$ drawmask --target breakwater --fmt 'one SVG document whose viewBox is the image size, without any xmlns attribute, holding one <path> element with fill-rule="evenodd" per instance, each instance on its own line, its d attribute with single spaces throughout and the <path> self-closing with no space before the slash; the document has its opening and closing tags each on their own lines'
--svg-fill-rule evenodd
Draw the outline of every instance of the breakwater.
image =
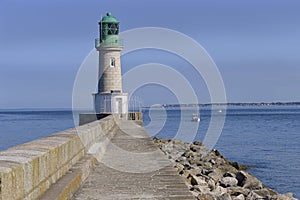
<svg viewBox="0 0 300 200">
<path fill-rule="evenodd" d="M 252 175 L 244 171 L 247 167 L 243 165 L 240 165 L 236 162 L 229 161 L 216 150 L 213 151 L 206 149 L 204 145 L 200 142 L 187 143 L 179 140 L 163 139 L 153 138 L 154 141 L 172 162 L 177 170 L 179 175 L 183 177 L 190 190 L 197 199 L 203 199 L 212 200 L 216 199 L 227 200 L 261 199 L 270 200 L 274 199 L 283 200 L 295 200 L 292 193 L 280 194 L 274 190 L 266 186 L 264 186 L 262 182 Z"/>
<path fill-rule="evenodd" d="M 21 199 L 71 199 L 75 193 L 75 199 L 92 196 L 102 198 L 105 193 L 107 199 L 114 199 L 114 197 L 126 197 L 166 199 L 168 196 L 181 199 L 193 199 L 189 193 L 201 199 L 290 199 L 294 199 L 290 194 L 280 195 L 275 191 L 265 186 L 257 179 L 246 172 L 240 171 L 246 166 L 241 166 L 237 163 L 228 161 L 217 151 L 207 150 L 200 142 L 186 143 L 176 140 L 163 139 L 155 140 L 163 151 L 159 153 L 151 143 L 150 139 L 143 127 L 136 123 L 125 120 L 119 121 L 112 116 L 74 128 L 0 152 L 0 200 Z M 111 141 L 112 146 L 120 147 L 128 152 L 132 151 L 132 157 L 127 157 L 110 148 L 107 141 Z M 105 161 L 116 166 L 114 170 L 98 163 L 103 153 Z M 124 173 L 118 169 L 119 167 L 136 172 L 140 170 L 146 170 L 150 173 Z M 155 163 L 158 167 L 158 171 L 151 171 Z M 150 155 L 144 162 L 143 157 L 153 151 Z M 97 157 L 91 154 L 92 150 L 97 152 Z M 139 190 L 131 189 L 134 184 Z M 168 166 L 166 159 L 172 161 Z M 106 148 L 113 155 L 107 153 Z M 91 171 L 95 171 L 91 177 Z M 162 152 L 168 155 L 166 157 Z M 253 185 L 257 185 L 250 189 Z"/>
<path fill-rule="evenodd" d="M 8 149 L 0 152 L 0 200 L 36 199 L 41 198 L 43 194 L 66 175 L 74 166 L 84 170 L 85 166 L 75 166 L 82 160 L 86 160 L 82 164 L 92 164 L 94 161 L 85 157 L 89 148 L 97 141 L 101 141 L 101 138 L 111 138 L 114 131 L 110 131 L 115 127 L 115 122 L 112 116 L 107 117 L 107 118 L 78 127 L 70 129 L 27 143 L 14 147 Z M 61 199 L 64 199 L 71 195 L 72 190 L 76 190 L 88 175 L 88 171 L 82 171 L 79 176 L 74 177 L 73 184 L 69 184 L 69 188 L 66 188 L 67 192 L 62 190 L 61 193 L 68 196 L 61 196 Z"/>
</svg>

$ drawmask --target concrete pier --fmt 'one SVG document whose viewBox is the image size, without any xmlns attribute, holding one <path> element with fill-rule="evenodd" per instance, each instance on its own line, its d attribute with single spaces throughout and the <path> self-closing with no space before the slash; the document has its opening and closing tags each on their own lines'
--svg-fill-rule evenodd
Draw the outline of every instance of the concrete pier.
<svg viewBox="0 0 300 200">
<path fill-rule="evenodd" d="M 96 121 L 21 145 L 0 152 L 0 200 L 42 199 L 40 200 L 87 199 L 194 199 L 192 195 L 185 184 L 183 179 L 179 176 L 166 156 L 152 141 L 139 121 L 121 120 L 113 115 L 106 118 Z"/>
<path fill-rule="evenodd" d="M 100 199 L 106 200 L 117 199 L 176 199 L 180 200 L 189 199 L 195 199 L 189 191 L 183 180 L 178 174 L 168 159 L 158 148 L 152 141 L 143 127 L 138 125 L 131 121 L 120 121 L 118 124 L 119 128 L 107 149 L 102 159 L 92 170 L 86 181 L 76 193 L 73 199 L 77 200 Z M 122 148 L 126 153 L 122 154 L 120 150 L 116 147 Z M 127 154 L 131 151 L 130 155 Z"/>
</svg>

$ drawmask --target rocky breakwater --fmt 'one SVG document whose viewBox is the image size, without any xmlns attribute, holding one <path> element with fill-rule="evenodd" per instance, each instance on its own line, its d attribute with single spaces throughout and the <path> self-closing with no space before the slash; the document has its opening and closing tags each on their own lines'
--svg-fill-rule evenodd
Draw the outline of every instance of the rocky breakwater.
<svg viewBox="0 0 300 200">
<path fill-rule="evenodd" d="M 262 182 L 252 175 L 244 171 L 247 167 L 243 165 L 240 165 L 236 162 L 230 162 L 216 150 L 209 150 L 200 142 L 196 141 L 192 143 L 188 143 L 178 140 L 162 139 L 154 138 L 153 140 L 174 164 L 174 167 L 178 168 L 178 173 L 183 177 L 192 194 L 198 199 L 205 200 L 296 200 L 291 193 L 284 194 L 280 194 L 272 189 L 263 185 Z"/>
</svg>

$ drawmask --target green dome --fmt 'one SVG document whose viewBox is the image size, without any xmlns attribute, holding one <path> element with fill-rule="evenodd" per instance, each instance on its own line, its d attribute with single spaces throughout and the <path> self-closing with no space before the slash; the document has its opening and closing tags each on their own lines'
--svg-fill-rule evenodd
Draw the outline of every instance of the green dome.
<svg viewBox="0 0 300 200">
<path fill-rule="evenodd" d="M 113 17 L 109 11 L 106 15 L 106 16 L 103 17 L 101 21 L 103 23 L 119 23 L 119 22 L 114 16 Z"/>
</svg>

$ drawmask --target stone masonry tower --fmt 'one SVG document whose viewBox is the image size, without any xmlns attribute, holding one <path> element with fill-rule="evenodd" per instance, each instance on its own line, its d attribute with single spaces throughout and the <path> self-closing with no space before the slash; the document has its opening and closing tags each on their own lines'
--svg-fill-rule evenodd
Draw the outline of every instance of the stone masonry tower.
<svg viewBox="0 0 300 200">
<path fill-rule="evenodd" d="M 94 100 L 95 110 L 97 113 L 108 114 L 118 114 L 125 117 L 128 112 L 128 93 L 122 93 L 122 83 L 121 66 L 120 53 L 123 48 L 123 41 L 119 37 L 119 22 L 111 13 L 107 13 L 107 15 L 103 17 L 99 23 L 100 29 L 100 38 L 96 39 L 95 46 L 99 54 L 99 62 L 98 85 L 98 93 L 94 95 Z"/>
</svg>

